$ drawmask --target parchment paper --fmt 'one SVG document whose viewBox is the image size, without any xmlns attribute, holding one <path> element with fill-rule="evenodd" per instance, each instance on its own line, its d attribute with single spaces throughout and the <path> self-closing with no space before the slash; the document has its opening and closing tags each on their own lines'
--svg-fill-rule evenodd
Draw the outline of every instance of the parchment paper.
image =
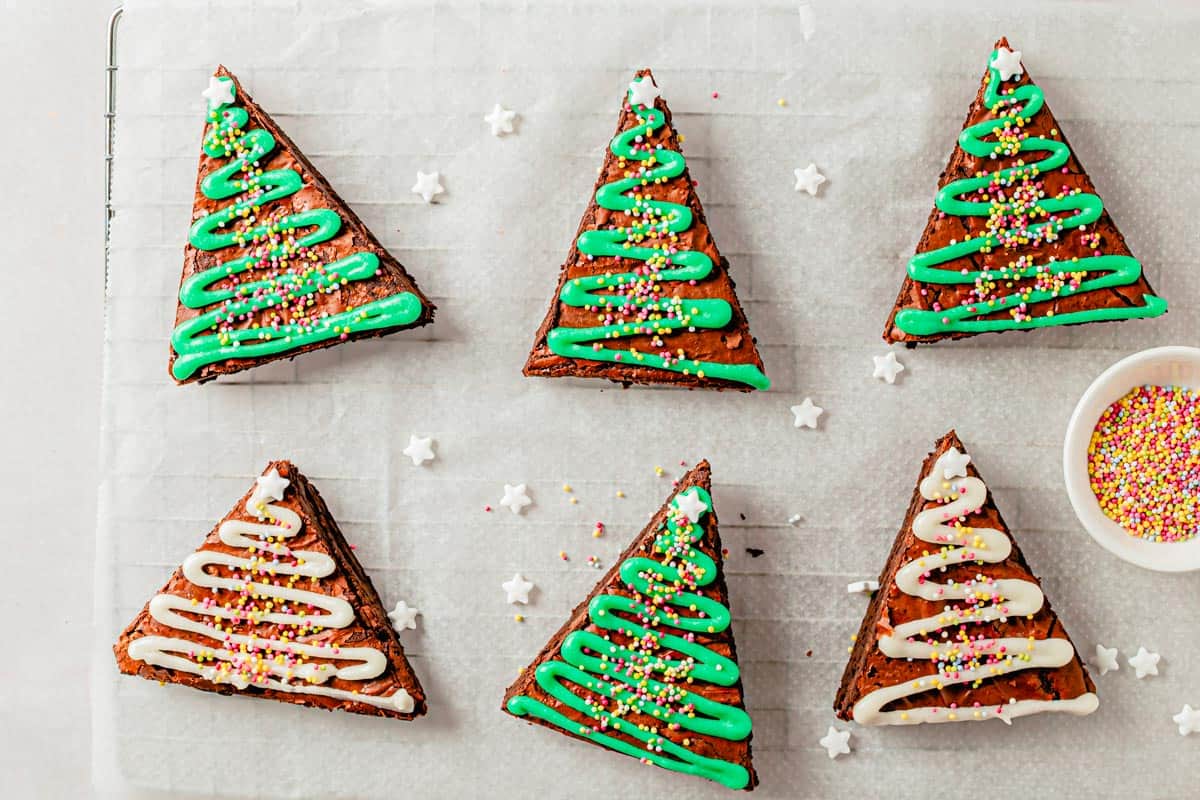
<svg viewBox="0 0 1200 800">
<path fill-rule="evenodd" d="M 161 4 L 132 0 L 121 28 L 115 204 L 108 316 L 95 658 L 97 775 L 104 785 L 247 797 L 723 797 L 725 790 L 527 726 L 499 711 L 503 689 L 598 578 L 588 554 L 608 565 L 665 497 L 681 463 L 710 458 L 745 684 L 762 797 L 919 797 L 977 787 L 988 795 L 1178 797 L 1196 792 L 1198 737 L 1180 738 L 1169 716 L 1200 699 L 1195 575 L 1155 575 L 1101 552 L 1076 524 L 1061 483 L 1060 446 L 1068 414 L 1091 378 L 1120 356 L 1153 344 L 1197 344 L 1199 270 L 1195 264 L 1200 13 L 1193 5 L 1076 2 L 912 3 L 569 2 L 341 3 L 251 0 Z M 956 426 L 1079 648 L 1088 656 L 1097 641 L 1122 649 L 1122 670 L 1097 679 L 1102 707 L 1093 717 L 853 731 L 853 754 L 831 762 L 817 742 L 833 719 L 830 704 L 866 598 L 846 595 L 846 582 L 877 576 L 932 440 Z M 118 676 L 109 649 L 116 634 L 273 457 L 291 458 L 318 485 L 388 605 L 402 598 L 421 609 L 419 629 L 401 637 L 429 694 L 429 716 L 411 724 L 225 697 Z M 894 387 L 871 378 L 871 356 L 886 352 L 879 334 L 995 38 L 1011 37 L 1171 313 L 1159 320 L 995 336 L 899 354 L 908 369 Z M 174 387 L 165 366 L 205 108 L 199 94 L 217 62 L 232 68 L 441 307 L 433 327 L 304 356 L 202 387 Z M 717 242 L 729 261 L 774 388 L 748 395 L 610 388 L 607 384 L 523 379 L 519 372 L 592 186 L 623 88 L 639 66 L 651 66 L 669 102 Z M 530 608 L 506 606 L 499 584 L 519 570 L 538 585 Z M 505 482 L 528 482 L 536 503 L 518 518 L 496 507 Z M 517 134 L 494 139 L 481 118 L 498 101 L 520 113 Z M 409 191 L 417 170 L 439 170 L 448 192 L 430 207 Z M 1159 677 L 1138 681 L 1123 660 L 1141 644 L 1162 654 Z M 435 437 L 438 460 L 418 469 L 400 453 L 411 432 Z M 794 429 L 788 407 L 808 395 L 827 410 L 818 431 Z M 817 199 L 793 191 L 792 169 L 814 161 L 828 178 Z"/>
</svg>

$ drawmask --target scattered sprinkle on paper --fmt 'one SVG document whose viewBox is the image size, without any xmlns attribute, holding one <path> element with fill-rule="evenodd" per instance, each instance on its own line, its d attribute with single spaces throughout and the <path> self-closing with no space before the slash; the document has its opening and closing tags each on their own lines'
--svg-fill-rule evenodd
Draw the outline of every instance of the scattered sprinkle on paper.
<svg viewBox="0 0 1200 800">
<path fill-rule="evenodd" d="M 1134 668 L 1136 677 L 1141 679 L 1147 676 L 1158 676 L 1158 664 L 1161 658 L 1160 654 L 1148 651 L 1143 647 L 1139 647 L 1137 653 L 1128 659 L 1128 664 Z"/>
<path fill-rule="evenodd" d="M 819 188 L 827 179 L 819 171 L 814 163 L 810 163 L 807 167 L 794 169 L 794 175 L 796 180 L 795 191 L 805 191 L 811 196 L 816 196 Z"/>
<path fill-rule="evenodd" d="M 1098 643 L 1095 647 L 1095 657 L 1091 662 L 1092 666 L 1098 670 L 1101 677 L 1111 671 L 1119 671 L 1118 654 L 1118 647 L 1108 648 L 1103 645 Z"/>
<path fill-rule="evenodd" d="M 850 753 L 849 740 L 852 733 L 848 730 L 840 731 L 833 726 L 829 726 L 826 735 L 819 740 L 819 744 L 825 748 L 830 759 L 834 759 L 841 755 Z"/>
<path fill-rule="evenodd" d="M 874 368 L 873 377 L 884 380 L 889 384 L 894 384 L 897 376 L 906 369 L 904 365 L 898 361 L 894 352 L 890 351 L 882 356 L 873 356 Z"/>
<path fill-rule="evenodd" d="M 513 514 L 520 514 L 524 508 L 532 504 L 532 499 L 529 497 L 526 484 L 522 483 L 516 485 L 504 484 L 504 496 L 500 501 L 500 505 L 509 508 Z"/>
<path fill-rule="evenodd" d="M 417 629 L 416 618 L 420 612 L 417 608 L 408 606 L 405 600 L 398 600 L 393 610 L 388 613 L 388 617 L 397 633 L 407 630 Z"/>
<path fill-rule="evenodd" d="M 520 573 L 516 573 L 511 580 L 502 583 L 502 588 L 506 595 L 506 602 L 513 604 L 517 603 L 528 604 L 530 591 L 535 587 L 534 583 L 525 579 Z"/>
<path fill-rule="evenodd" d="M 422 465 L 425 461 L 431 461 L 435 459 L 435 455 L 432 445 L 433 441 L 431 437 L 422 437 L 412 434 L 410 437 L 409 444 L 403 449 L 402 453 L 411 459 L 414 465 L 418 466 Z"/>
<path fill-rule="evenodd" d="M 513 121 L 516 115 L 515 111 L 505 109 L 501 104 L 497 103 L 489 114 L 484 117 L 484 121 L 489 125 L 492 135 L 497 137 L 513 132 Z"/>
<path fill-rule="evenodd" d="M 815 405 L 811 399 L 806 397 L 802 403 L 789 407 L 794 416 L 794 428 L 806 427 L 812 429 L 817 429 L 819 417 L 823 414 L 823 408 Z"/>
<path fill-rule="evenodd" d="M 440 182 L 440 175 L 437 171 L 426 173 L 418 170 L 416 182 L 410 191 L 421 196 L 426 205 L 432 203 L 435 197 L 440 194 L 444 193 L 444 188 Z"/>
</svg>

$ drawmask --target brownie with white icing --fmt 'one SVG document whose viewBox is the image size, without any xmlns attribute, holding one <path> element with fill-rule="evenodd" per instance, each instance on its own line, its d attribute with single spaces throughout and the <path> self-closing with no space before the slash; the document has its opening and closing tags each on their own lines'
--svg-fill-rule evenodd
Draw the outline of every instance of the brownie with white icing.
<svg viewBox="0 0 1200 800">
<path fill-rule="evenodd" d="M 1081 658 L 1004 522 L 990 492 L 953 430 L 940 439 L 922 465 L 917 486 L 855 640 L 834 705 L 838 717 L 867 725 L 910 725 L 924 723 L 997 720 L 1006 721 L 1039 712 L 1091 713 L 1098 705 L 1095 687 Z"/>
<path fill-rule="evenodd" d="M 215 693 L 265 698 L 299 705 L 409 720 L 426 713 L 425 695 L 377 593 L 315 487 L 287 460 L 270 463 L 261 477 L 121 633 L 113 649 L 121 672 L 160 682 L 179 684 Z"/>
</svg>

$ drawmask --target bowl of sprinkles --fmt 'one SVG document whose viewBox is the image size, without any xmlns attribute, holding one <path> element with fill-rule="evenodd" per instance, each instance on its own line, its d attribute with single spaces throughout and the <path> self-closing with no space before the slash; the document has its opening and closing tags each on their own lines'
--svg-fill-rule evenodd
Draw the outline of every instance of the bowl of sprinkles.
<svg viewBox="0 0 1200 800">
<path fill-rule="evenodd" d="M 1068 494 L 1078 519 L 1097 542 L 1122 559 L 1145 568 L 1162 571 L 1186 571 L 1200 569 L 1200 348 L 1173 346 L 1142 351 L 1117 362 L 1098 377 L 1080 398 L 1069 423 L 1064 444 L 1064 472 Z"/>
</svg>

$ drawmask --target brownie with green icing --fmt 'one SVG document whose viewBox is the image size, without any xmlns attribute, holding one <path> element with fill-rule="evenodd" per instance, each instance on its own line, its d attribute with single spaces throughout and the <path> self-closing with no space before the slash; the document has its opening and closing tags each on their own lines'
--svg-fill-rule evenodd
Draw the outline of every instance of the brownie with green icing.
<svg viewBox="0 0 1200 800">
<path fill-rule="evenodd" d="M 724 555 L 711 496 L 710 467 L 703 460 L 679 482 L 674 493 L 506 692 L 502 707 L 507 713 L 608 750 L 636 758 L 660 768 L 708 779 L 732 789 L 751 790 L 758 783 L 751 759 L 752 722 L 746 710 L 722 562 Z"/>
<path fill-rule="evenodd" d="M 1166 312 L 1166 302 L 1154 294 L 1139 262 L 1135 259 L 1036 83 L 1020 63 L 1020 54 L 1002 37 L 991 52 L 984 77 L 938 187 L 935 203 L 883 332 L 884 340 L 910 345 L 973 336 L 984 332 L 1025 331 L 1082 323 L 1154 317 Z"/>
<path fill-rule="evenodd" d="M 246 92 L 235 76 L 222 66 L 216 71 L 205 94 L 208 107 L 175 318 L 170 341 L 169 374 L 178 383 L 201 382 L 346 341 L 381 336 L 432 322 L 435 308 L 401 264 L 383 246 L 280 127 Z"/>
<path fill-rule="evenodd" d="M 681 150 L 681 139 L 671 123 L 671 113 L 648 69 L 639 70 L 623 97 L 616 132 L 608 147 L 594 190 L 559 278 L 551 304 L 537 333 L 523 372 L 526 376 L 602 378 L 625 385 L 648 384 L 749 391 L 770 387 L 758 350 L 729 273 L 729 264 L 718 252 Z"/>
</svg>

